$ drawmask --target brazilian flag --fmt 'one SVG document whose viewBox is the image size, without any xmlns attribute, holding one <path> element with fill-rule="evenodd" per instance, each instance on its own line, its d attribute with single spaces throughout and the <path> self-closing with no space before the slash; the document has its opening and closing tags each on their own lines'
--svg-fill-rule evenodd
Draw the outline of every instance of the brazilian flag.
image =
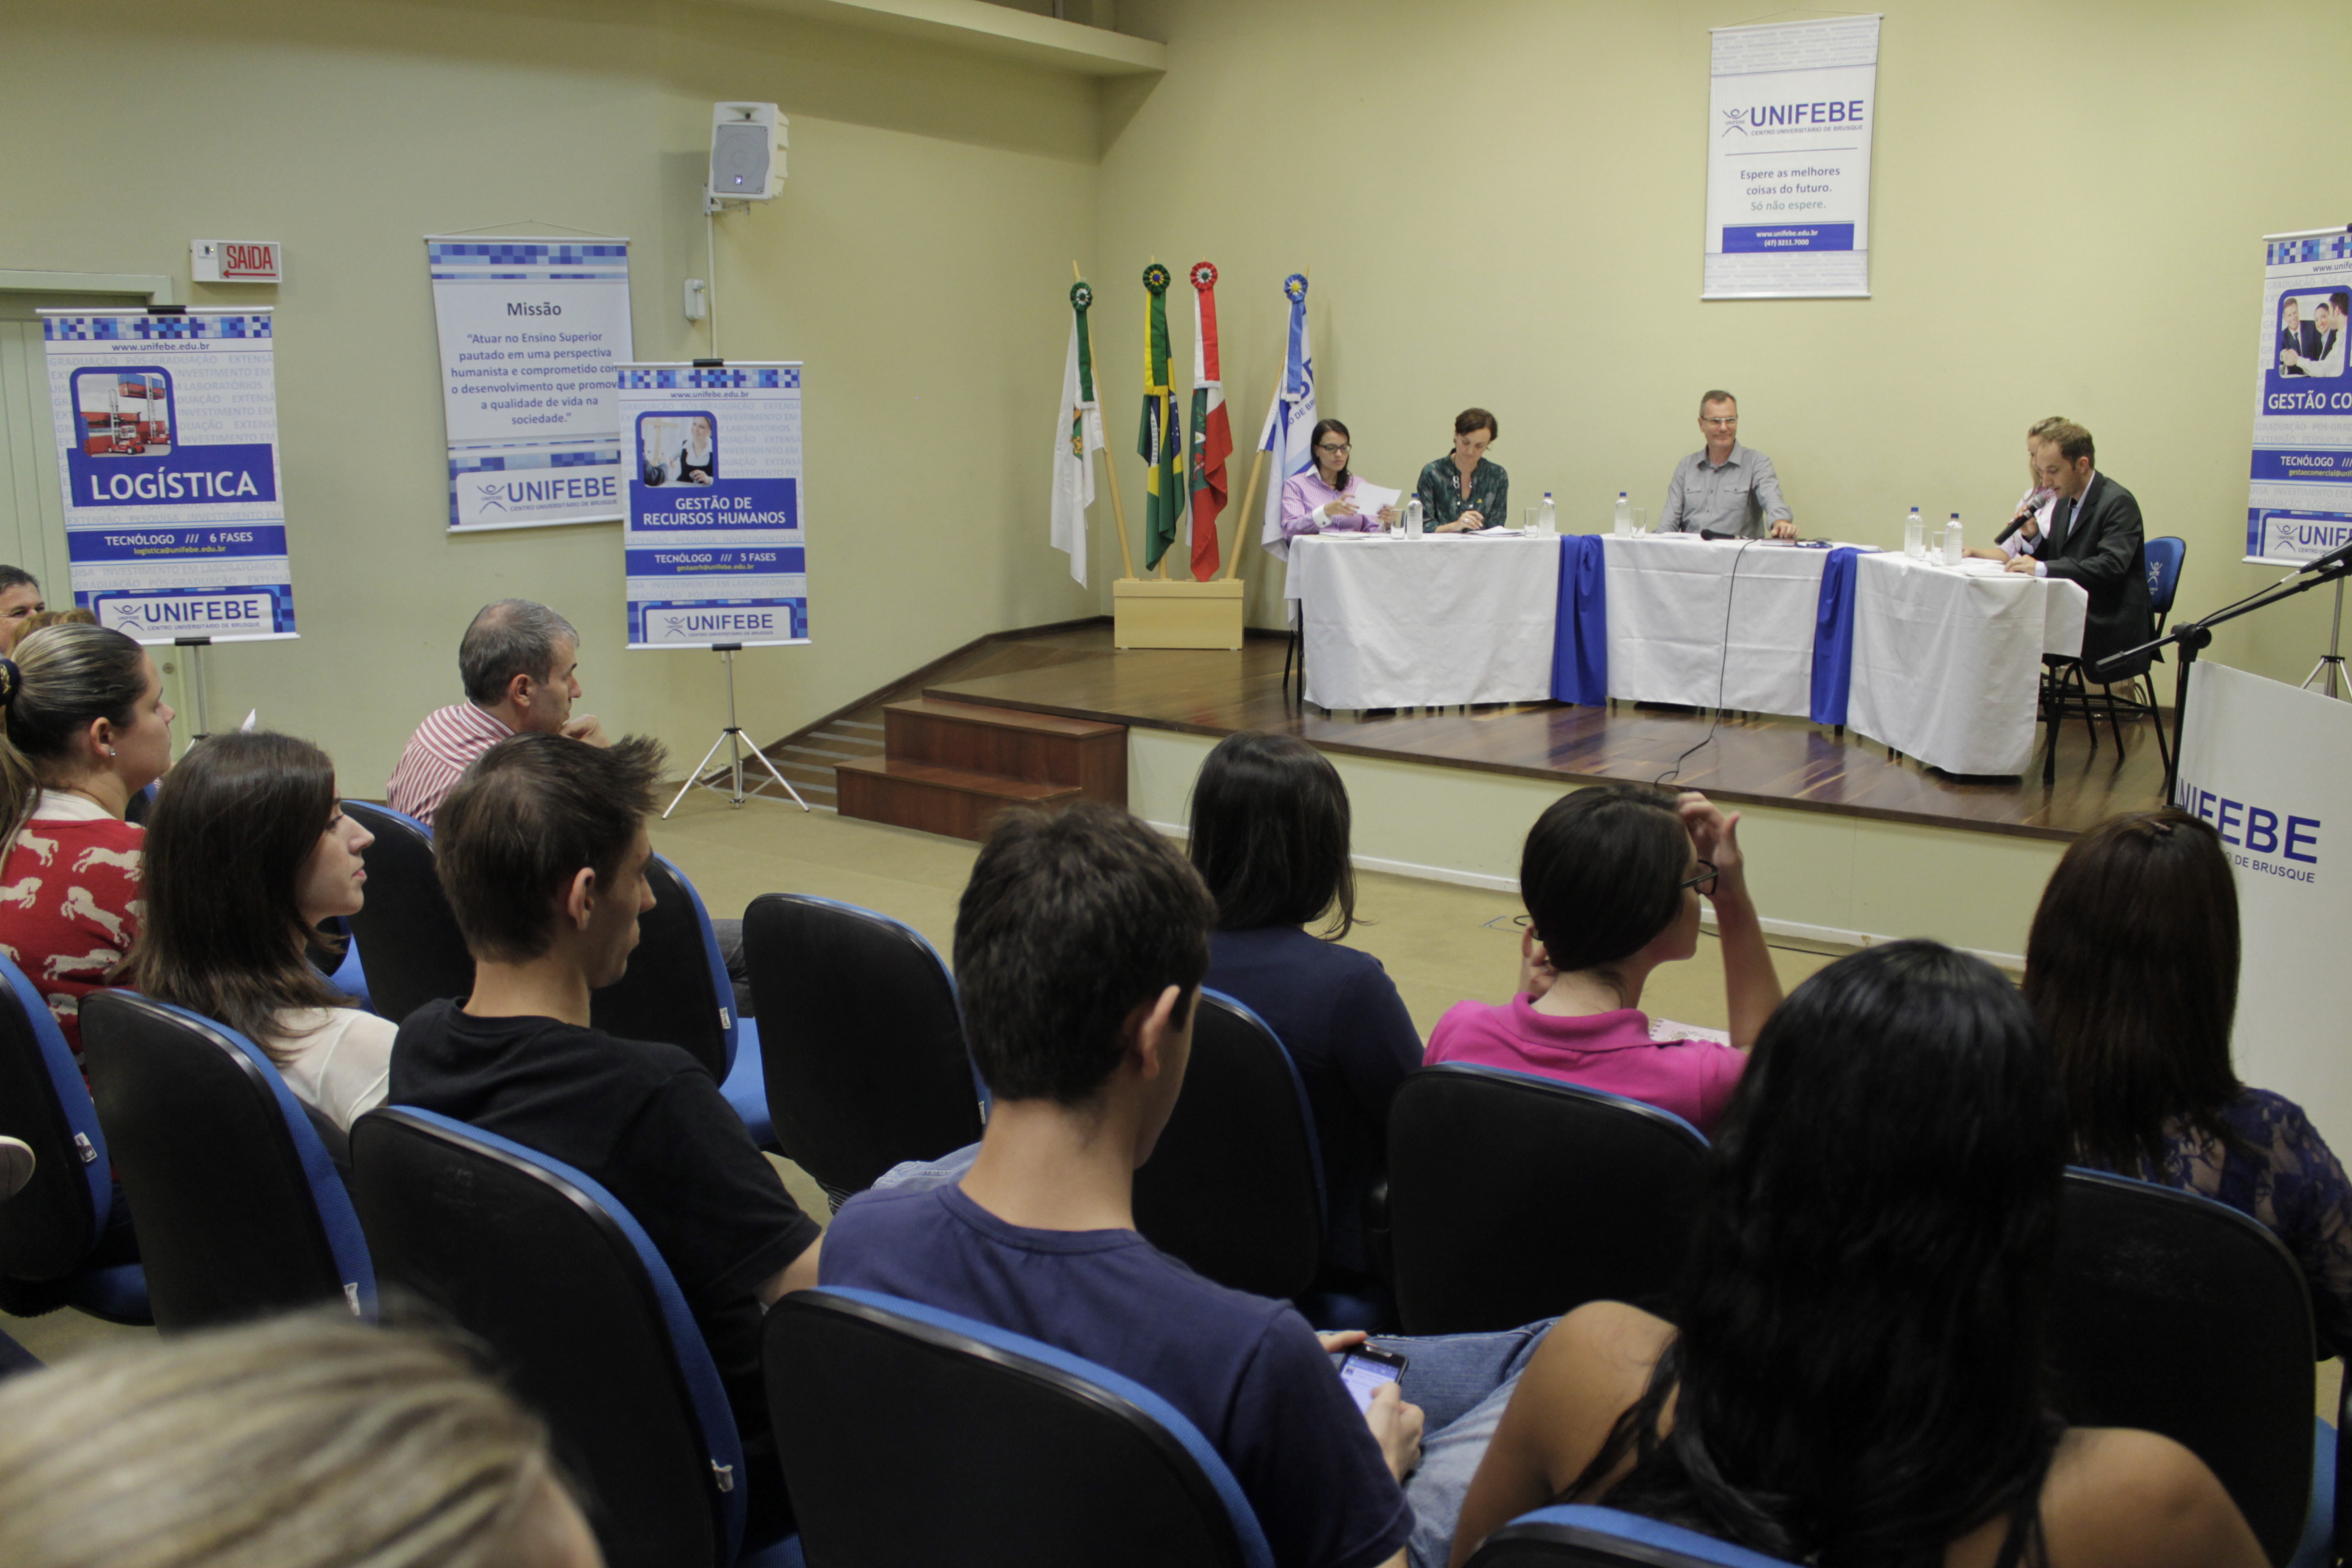
<svg viewBox="0 0 2352 1568">
<path fill-rule="evenodd" d="M 1172 385 L 1171 344 L 1165 296 L 1171 279 L 1166 267 L 1154 263 L 1146 268 L 1143 280 L 1148 292 L 1146 384 L 1138 450 L 1147 466 L 1145 568 L 1155 568 L 1181 534 L 1187 498 L 1184 449 Z"/>
</svg>

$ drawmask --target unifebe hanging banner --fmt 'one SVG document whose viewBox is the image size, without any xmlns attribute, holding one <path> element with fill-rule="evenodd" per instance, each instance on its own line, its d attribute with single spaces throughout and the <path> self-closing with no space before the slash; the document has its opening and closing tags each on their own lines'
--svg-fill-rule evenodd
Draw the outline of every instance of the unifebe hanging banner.
<svg viewBox="0 0 2352 1568">
<path fill-rule="evenodd" d="M 74 602 L 144 644 L 200 637 L 217 642 L 296 636 L 276 426 L 272 315 L 266 307 L 178 312 L 43 310 L 41 314 Z"/>
<path fill-rule="evenodd" d="M 2352 542 L 2352 232 L 2332 229 L 2266 237 L 2264 285 L 2257 334 L 2257 407 L 2253 426 L 2245 559 L 2260 564 L 2299 565 Z"/>
<path fill-rule="evenodd" d="M 628 290 L 627 239 L 552 240 L 541 237 L 426 237 L 441 360 L 449 478 L 449 529 L 467 531 L 611 521 L 622 516 L 624 466 L 614 398 L 614 368 L 634 359 Z"/>
<path fill-rule="evenodd" d="M 646 364 L 620 366 L 617 376 L 619 418 L 628 460 L 625 539 L 629 647 L 646 648 L 803 643 L 810 640 L 803 497 L 802 366 L 796 363 L 735 362 L 723 365 Z"/>
<path fill-rule="evenodd" d="M 1870 16 L 1712 29 L 1704 298 L 1867 297 L 1871 154 L 1880 16 Z"/>
</svg>

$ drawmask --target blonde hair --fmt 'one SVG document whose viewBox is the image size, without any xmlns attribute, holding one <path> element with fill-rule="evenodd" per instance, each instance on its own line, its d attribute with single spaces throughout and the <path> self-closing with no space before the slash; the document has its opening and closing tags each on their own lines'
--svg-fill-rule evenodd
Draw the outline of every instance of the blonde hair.
<svg viewBox="0 0 2352 1568">
<path fill-rule="evenodd" d="M 85 606 L 41 610 L 28 615 L 25 619 L 20 637 L 34 631 L 58 625 L 80 625 L 96 626 L 100 624 L 96 614 Z"/>
<path fill-rule="evenodd" d="M 16 668 L 13 690 L 0 696 L 5 710 L 5 743 L 0 743 L 0 845 L 10 841 L 29 817 L 45 782 L 40 765 L 67 758 L 92 722 L 102 718 L 125 728 L 134 721 L 137 703 L 145 694 L 145 654 L 134 640 L 116 629 L 68 623 L 24 633 L 8 657 Z"/>
<path fill-rule="evenodd" d="M 337 1313 L 299 1316 L 97 1352 L 0 1384 L 0 1561 L 12 1568 L 477 1568 L 514 1563 L 525 1519 L 551 1475 L 544 1426 L 475 1371 L 453 1342 L 424 1333 L 371 1327 Z"/>
</svg>

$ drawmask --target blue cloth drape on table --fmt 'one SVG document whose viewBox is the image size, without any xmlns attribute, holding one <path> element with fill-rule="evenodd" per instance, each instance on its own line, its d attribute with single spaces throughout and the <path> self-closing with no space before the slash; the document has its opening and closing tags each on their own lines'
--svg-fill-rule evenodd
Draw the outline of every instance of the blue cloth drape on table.
<svg viewBox="0 0 2352 1568">
<path fill-rule="evenodd" d="M 1604 706 L 1608 699 L 1608 670 L 1605 564 L 1601 536 L 1571 534 L 1561 539 L 1551 695 L 1558 701 L 1590 706 Z"/>
<path fill-rule="evenodd" d="M 1818 597 L 1810 698 L 1810 718 L 1816 723 L 1841 725 L 1846 723 L 1853 655 L 1854 600 L 1859 551 L 1850 546 L 1831 551 L 1825 562 Z"/>
</svg>

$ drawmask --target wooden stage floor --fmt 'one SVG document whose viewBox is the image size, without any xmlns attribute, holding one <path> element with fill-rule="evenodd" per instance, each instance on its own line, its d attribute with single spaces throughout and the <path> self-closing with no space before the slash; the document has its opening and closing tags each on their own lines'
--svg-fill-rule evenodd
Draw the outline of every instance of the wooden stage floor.
<svg viewBox="0 0 2352 1568">
<path fill-rule="evenodd" d="M 1293 734 L 1331 752 L 1580 784 L 1656 780 L 1709 731 L 1707 715 L 1618 706 L 1603 710 L 1547 703 L 1408 711 L 1371 719 L 1335 715 L 1286 698 L 1280 683 L 1286 641 L 1277 635 L 1252 636 L 1241 653 L 1113 649 L 1108 623 L 1008 637 L 971 648 L 888 697 L 913 693 L 1210 736 L 1250 729 Z M 2120 761 L 2103 721 L 2095 754 L 2079 719 L 2069 721 L 2060 739 L 2055 785 L 2044 788 L 2037 770 L 2023 781 L 1958 779 L 1888 754 L 1885 746 L 1793 718 L 1725 716 L 1710 741 L 1682 761 L 1675 783 L 1729 802 L 2044 838 L 2068 838 L 2116 813 L 2159 804 L 2163 767 L 2148 724 L 2124 724 L 2128 754 Z M 874 735 L 875 712 L 862 711 L 826 721 Z M 793 747 L 789 741 L 772 750 L 781 763 L 835 742 Z"/>
</svg>

